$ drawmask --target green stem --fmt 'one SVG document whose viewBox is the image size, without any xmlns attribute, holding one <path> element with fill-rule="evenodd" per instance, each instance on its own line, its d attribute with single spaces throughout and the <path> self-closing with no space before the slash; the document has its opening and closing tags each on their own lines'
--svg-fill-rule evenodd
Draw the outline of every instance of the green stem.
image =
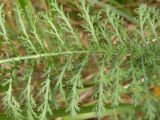
<svg viewBox="0 0 160 120">
<path fill-rule="evenodd" d="M 74 54 L 81 54 L 96 53 L 103 53 L 106 51 L 86 51 L 80 50 L 82 51 L 67 51 L 63 52 L 51 53 L 45 53 L 33 55 L 24 56 L 20 56 L 11 58 L 8 58 L 0 60 L 0 64 L 2 64 L 11 62 L 15 62 L 18 61 L 16 62 L 24 60 L 36 59 L 44 57 L 50 57 L 59 55 Z"/>
<path fill-rule="evenodd" d="M 104 116 L 108 115 L 112 115 L 116 112 L 121 113 L 125 111 L 126 112 L 131 112 L 138 109 L 138 111 L 140 111 L 140 107 L 134 107 L 133 105 L 129 104 L 120 104 L 119 107 L 115 108 L 110 105 L 107 105 L 105 106 L 106 110 L 103 115 Z M 92 118 L 96 118 L 97 116 L 96 117 L 96 113 L 97 112 L 93 111 L 95 107 L 94 105 L 90 106 L 87 106 L 79 108 L 82 109 L 78 112 L 76 117 L 74 118 L 77 120 L 88 119 Z M 65 112 L 65 109 L 60 109 L 62 110 L 57 110 L 53 111 L 54 115 L 54 118 L 63 117 L 64 119 L 65 120 L 70 120 L 73 118 L 69 115 L 71 114 L 67 112 Z"/>
</svg>

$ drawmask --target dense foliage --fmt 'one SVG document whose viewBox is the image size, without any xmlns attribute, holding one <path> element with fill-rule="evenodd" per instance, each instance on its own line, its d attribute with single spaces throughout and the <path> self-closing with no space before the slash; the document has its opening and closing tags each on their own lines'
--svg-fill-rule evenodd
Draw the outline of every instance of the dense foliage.
<svg viewBox="0 0 160 120">
<path fill-rule="evenodd" d="M 47 11 L 35 12 L 31 6 L 22 0 L 18 0 L 14 5 L 14 16 L 13 16 L 16 28 L 12 29 L 8 27 L 3 9 L 3 5 L 0 6 L 0 45 L 1 49 L 0 54 L 0 74 L 2 98 L 3 111 L 8 115 L 14 119 L 43 120 L 52 118 L 56 116 L 60 117 L 55 109 L 56 109 L 62 112 L 62 108 L 65 108 L 66 113 L 74 119 L 78 118 L 79 111 L 83 110 L 87 104 L 80 99 L 82 91 L 87 91 L 89 87 L 93 89 L 92 94 L 90 97 L 94 104 L 89 111 L 94 111 L 96 115 L 99 119 L 106 115 L 107 108 L 106 105 L 110 104 L 114 111 L 120 109 L 122 114 L 125 113 L 119 108 L 123 107 L 122 103 L 125 103 L 122 98 L 126 95 L 130 96 L 130 101 L 126 104 L 131 107 L 125 107 L 134 120 L 136 112 L 140 111 L 144 112 L 143 118 L 152 120 L 159 119 L 159 96 L 155 95 L 152 90 L 152 87 L 156 87 L 159 85 L 160 65 L 160 40 L 159 36 L 160 32 L 160 19 L 159 10 L 155 8 L 150 8 L 145 5 L 140 5 L 136 12 L 137 16 L 132 18 L 134 27 L 130 30 L 126 24 L 130 24 L 122 17 L 121 17 L 117 11 L 109 5 L 105 5 L 97 11 L 91 11 L 92 6 L 81 0 L 77 5 L 79 9 L 79 16 L 81 27 L 74 26 L 68 14 L 64 12 L 63 8 L 54 0 L 49 2 L 49 10 Z M 91 75 L 91 79 L 85 80 L 86 73 Z M 94 69 L 89 72 L 89 68 Z"/>
</svg>

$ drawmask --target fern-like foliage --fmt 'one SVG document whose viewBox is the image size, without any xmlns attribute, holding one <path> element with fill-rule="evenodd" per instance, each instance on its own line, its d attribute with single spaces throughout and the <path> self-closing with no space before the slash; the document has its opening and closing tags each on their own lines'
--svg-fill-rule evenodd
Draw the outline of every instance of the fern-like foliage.
<svg viewBox="0 0 160 120">
<path fill-rule="evenodd" d="M 160 68 L 160 40 L 159 36 L 160 30 L 160 13 L 158 9 L 154 8 L 150 8 L 145 5 L 140 5 L 136 12 L 137 17 L 133 18 L 134 29 L 130 30 L 126 27 L 126 21 L 114 8 L 109 5 L 104 5 L 104 7 L 97 11 L 91 11 L 92 6 L 85 2 L 85 0 L 80 0 L 77 5 L 79 12 L 79 16 L 83 23 L 80 28 L 74 26 L 70 18 L 69 14 L 65 12 L 63 8 L 56 0 L 52 0 L 48 2 L 50 9 L 47 11 L 36 12 L 26 1 L 18 0 L 13 6 L 15 28 L 11 31 L 7 24 L 7 21 L 3 5 L 0 6 L 0 50 L 0 76 L 3 96 L 2 99 L 3 111 L 12 118 L 17 120 L 19 119 L 36 120 L 34 119 L 46 120 L 54 117 L 55 116 L 54 110 L 64 107 L 66 112 L 75 120 L 77 115 L 80 112 L 83 105 L 81 99 L 81 89 L 85 89 L 86 86 L 94 86 L 96 92 L 91 96 L 95 102 L 94 108 L 90 111 L 94 111 L 98 119 L 101 119 L 107 111 L 106 104 L 111 104 L 114 110 L 119 109 L 119 104 L 123 103 L 123 95 L 126 94 L 132 98 L 130 105 L 138 106 L 142 107 L 147 119 L 153 120 L 159 117 L 158 113 L 158 109 L 156 106 L 159 101 L 157 97 L 155 97 L 150 88 L 159 84 Z M 89 83 L 85 83 L 83 75 L 87 70 L 90 65 L 97 69 Z M 80 32 L 82 30 L 87 38 L 87 41 L 80 36 Z M 89 63 L 92 58 L 95 63 Z M 40 65 L 42 70 L 38 70 Z M 83 44 L 87 42 L 87 46 Z M 13 36 L 11 32 L 16 35 Z"/>
</svg>

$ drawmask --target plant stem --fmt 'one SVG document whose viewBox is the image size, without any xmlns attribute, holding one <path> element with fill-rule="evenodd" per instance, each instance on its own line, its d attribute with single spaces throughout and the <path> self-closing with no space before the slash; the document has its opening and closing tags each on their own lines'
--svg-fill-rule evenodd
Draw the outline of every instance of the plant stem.
<svg viewBox="0 0 160 120">
<path fill-rule="evenodd" d="M 48 57 L 60 55 L 73 54 L 81 54 L 96 53 L 103 53 L 106 51 L 86 51 L 80 50 L 82 51 L 69 51 L 63 52 L 51 53 L 53 52 L 49 53 L 45 53 L 34 55 L 21 56 L 10 58 L 8 58 L 0 60 L 0 64 L 2 64 L 11 62 L 15 62 L 18 61 L 16 62 L 24 60 L 35 59 L 44 57 Z"/>
<path fill-rule="evenodd" d="M 131 112 L 135 110 L 136 109 L 138 111 L 140 111 L 140 107 L 134 107 L 133 105 L 129 104 L 120 104 L 119 107 L 115 108 L 110 105 L 107 105 L 105 106 L 106 110 L 103 115 L 104 116 L 108 115 L 112 115 L 116 112 L 121 113 L 125 111 L 126 112 Z M 74 118 L 77 120 L 88 119 L 92 118 L 96 118 L 97 116 L 96 117 L 96 112 L 94 111 L 93 110 L 95 106 L 93 105 L 89 106 L 81 107 L 81 111 L 76 114 L 78 115 Z M 62 109 L 60 110 L 56 110 L 52 113 L 54 113 L 54 118 L 63 117 L 64 119 L 65 120 L 71 120 L 72 118 L 67 111 L 66 113 L 65 110 L 66 109 Z"/>
</svg>

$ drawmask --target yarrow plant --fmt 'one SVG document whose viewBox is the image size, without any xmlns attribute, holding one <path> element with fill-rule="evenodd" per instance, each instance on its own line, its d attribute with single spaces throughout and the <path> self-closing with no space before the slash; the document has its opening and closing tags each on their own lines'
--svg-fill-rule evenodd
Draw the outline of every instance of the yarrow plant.
<svg viewBox="0 0 160 120">
<path fill-rule="evenodd" d="M 25 119 L 30 120 L 40 120 L 55 119 L 59 117 L 66 119 L 81 119 L 96 118 L 100 119 L 106 115 L 115 116 L 113 119 L 118 119 L 117 115 L 121 115 L 120 119 L 130 119 L 122 116 L 129 113 L 133 120 L 139 117 L 151 120 L 160 119 L 159 112 L 159 94 L 156 90 L 158 89 L 160 84 L 159 80 L 160 76 L 160 40 L 159 36 L 160 30 L 160 14 L 159 9 L 152 7 L 148 7 L 144 4 L 139 6 L 136 10 L 136 17 L 133 18 L 132 24 L 135 27 L 130 31 L 126 25 L 128 21 L 120 15 L 114 8 L 109 5 L 105 5 L 97 11 L 91 11 L 93 6 L 83 0 L 77 1 L 78 15 L 83 24 L 79 27 L 74 26 L 68 13 L 66 13 L 61 5 L 55 0 L 48 0 L 49 9 L 46 11 L 36 12 L 27 0 L 18 0 L 13 3 L 14 22 L 16 27 L 10 28 L 7 24 L 6 14 L 2 3 L 0 6 L 0 59 L 1 99 L 1 104 L 3 107 L 3 114 L 6 114 L 5 120 L 10 119 L 21 120 Z M 89 92 L 88 103 L 84 102 L 82 98 L 84 93 Z M 89 74 L 89 80 L 86 80 L 85 73 Z M 129 101 L 125 102 L 124 96 L 128 96 Z M 95 69 L 88 73 L 90 68 Z M 138 115 L 136 113 L 145 113 Z"/>
</svg>

